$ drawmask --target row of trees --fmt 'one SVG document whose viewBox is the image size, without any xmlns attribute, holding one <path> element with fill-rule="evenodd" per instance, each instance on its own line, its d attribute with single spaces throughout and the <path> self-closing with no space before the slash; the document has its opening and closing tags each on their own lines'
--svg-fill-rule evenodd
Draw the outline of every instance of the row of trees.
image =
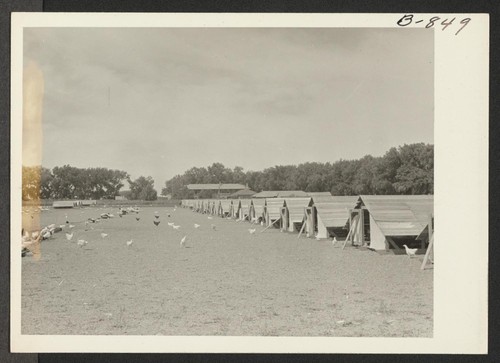
<svg viewBox="0 0 500 363">
<path fill-rule="evenodd" d="M 187 184 L 206 183 L 236 183 L 248 185 L 253 191 L 272 190 L 302 190 L 308 192 L 328 191 L 335 195 L 380 194 L 432 194 L 434 167 L 433 145 L 421 143 L 417 143 L 389 149 L 382 157 L 367 156 L 354 160 L 341 160 L 331 163 L 312 162 L 296 165 L 279 165 L 259 171 L 244 171 L 243 167 L 228 168 L 219 162 L 207 167 L 194 167 L 167 181 L 161 195 L 170 195 L 176 199 L 190 198 L 194 196 L 194 192 L 187 189 Z M 22 192 L 23 200 L 52 199 L 113 199 L 119 194 L 126 181 L 129 185 L 128 198 L 136 200 L 157 200 L 157 194 L 153 178 L 142 176 L 132 181 L 127 172 L 103 168 L 78 168 L 65 165 L 51 170 L 43 167 L 23 167 L 23 187 Z M 210 197 L 212 192 L 207 191 L 202 197 Z"/>
<path fill-rule="evenodd" d="M 154 187 L 154 180 L 150 177 L 140 177 L 135 180 L 131 180 L 129 174 L 123 171 L 104 168 L 78 168 L 67 165 L 60 167 L 55 167 L 51 170 L 47 168 L 39 166 L 29 167 L 23 166 L 22 175 L 23 186 L 22 191 L 22 200 L 52 199 L 113 199 L 118 195 L 125 182 L 129 182 L 130 190 L 128 197 L 132 199 L 153 200 L 157 199 L 157 193 Z"/>
<path fill-rule="evenodd" d="M 330 191 L 333 195 L 384 194 L 433 194 L 434 157 L 433 145 L 421 143 L 393 147 L 381 157 L 375 157 L 368 155 L 360 159 L 352 160 L 341 160 L 331 163 L 323 163 L 311 162 L 298 165 L 279 165 L 260 171 L 244 171 L 242 167 L 226 168 L 222 163 L 215 163 L 206 168 L 195 167 L 167 181 L 162 191 L 163 195 L 171 194 L 174 199 L 192 198 L 195 194 L 185 186 L 192 183 L 236 183 L 245 184 L 254 191 L 271 190 L 302 190 L 308 192 Z M 207 191 L 208 195 L 199 195 L 203 197 L 209 197 L 211 192 Z"/>
</svg>

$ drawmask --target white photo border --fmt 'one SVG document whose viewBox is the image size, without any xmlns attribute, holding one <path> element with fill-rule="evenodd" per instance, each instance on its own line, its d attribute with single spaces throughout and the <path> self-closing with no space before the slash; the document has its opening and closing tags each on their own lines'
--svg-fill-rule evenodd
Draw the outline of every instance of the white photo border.
<svg viewBox="0 0 500 363">
<path fill-rule="evenodd" d="M 425 20 L 438 15 L 441 19 L 469 17 L 472 21 L 456 36 L 454 30 L 433 27 L 435 52 L 434 98 L 435 202 L 436 240 L 434 274 L 434 338 L 352 338 L 328 337 L 153 336 L 21 335 L 21 259 L 18 243 L 11 243 L 11 352 L 123 352 L 166 353 L 170 352 L 237 353 L 451 353 L 482 354 L 487 353 L 488 331 L 488 196 L 489 18 L 487 14 L 421 14 L 417 16 Z M 415 23 L 402 27 L 396 23 L 404 14 L 270 14 L 226 13 L 222 14 L 180 13 L 158 14 L 128 13 L 12 13 L 11 118 L 11 236 L 18 236 L 21 229 L 21 207 L 23 28 L 28 27 L 323 27 L 356 28 L 425 28 L 427 22 Z M 473 236 L 464 233 L 460 226 L 467 226 L 467 231 L 475 231 Z"/>
</svg>

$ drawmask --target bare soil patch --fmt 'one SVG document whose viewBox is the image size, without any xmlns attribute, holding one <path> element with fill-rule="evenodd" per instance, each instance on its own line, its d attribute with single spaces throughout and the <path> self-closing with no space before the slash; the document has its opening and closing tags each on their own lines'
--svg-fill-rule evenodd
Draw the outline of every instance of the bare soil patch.
<svg viewBox="0 0 500 363">
<path fill-rule="evenodd" d="M 254 228 L 249 223 L 213 218 L 180 208 L 142 208 L 137 222 L 135 214 L 118 217 L 116 208 L 92 208 L 42 211 L 42 224 L 65 224 L 65 213 L 74 227 L 73 241 L 67 241 L 64 232 L 56 233 L 53 238 L 42 243 L 40 261 L 24 256 L 22 263 L 22 334 L 204 335 L 259 336 L 431 337 L 433 326 L 433 270 L 419 270 L 422 257 L 410 259 L 400 255 L 381 255 L 367 250 L 334 248 L 330 241 L 318 241 L 271 229 L 259 234 L 263 227 L 257 226 L 257 233 L 251 235 L 247 228 Z M 83 221 L 90 217 L 96 217 L 105 212 L 115 213 L 114 218 L 90 225 L 95 229 L 86 231 Z M 153 223 L 155 211 L 159 213 L 161 224 L 156 227 Z M 82 248 L 76 244 L 79 238 L 90 242 Z M 180 248 L 180 239 L 186 235 L 186 248 Z M 167 222 L 174 222 L 182 227 L 175 231 Z M 133 239 L 133 244 L 127 248 L 126 241 Z M 202 226 L 194 229 L 194 222 Z M 213 231 L 211 223 L 218 227 Z M 100 233 L 108 233 L 103 239 Z"/>
</svg>

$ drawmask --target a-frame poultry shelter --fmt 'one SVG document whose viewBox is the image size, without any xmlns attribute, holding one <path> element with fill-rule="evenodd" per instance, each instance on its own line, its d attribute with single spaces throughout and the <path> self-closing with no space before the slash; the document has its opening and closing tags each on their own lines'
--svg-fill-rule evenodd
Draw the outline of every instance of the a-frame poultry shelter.
<svg viewBox="0 0 500 363">
<path fill-rule="evenodd" d="M 357 196 L 333 196 L 329 193 L 311 193 L 312 202 L 312 206 L 306 209 L 306 233 L 308 237 L 326 238 L 335 237 L 340 240 L 345 239 L 349 231 L 349 220 L 350 210 L 354 208 L 359 197 Z"/>
<path fill-rule="evenodd" d="M 274 225 L 276 227 L 281 227 L 279 221 L 281 221 L 281 209 L 284 205 L 284 198 L 266 198 L 265 215 L 265 224 L 268 226 Z"/>
<path fill-rule="evenodd" d="M 235 219 L 239 217 L 240 204 L 240 200 L 238 199 L 235 199 L 231 200 L 230 216 Z"/>
<path fill-rule="evenodd" d="M 229 215 L 231 208 L 231 200 L 223 199 L 219 200 L 218 215 L 222 217 L 226 217 Z"/>
<path fill-rule="evenodd" d="M 250 210 L 251 200 L 249 199 L 240 199 L 240 209 L 239 218 L 242 220 L 249 220 Z"/>
<path fill-rule="evenodd" d="M 212 201 L 208 199 L 204 201 L 203 212 L 205 214 L 209 214 L 212 202 Z"/>
<path fill-rule="evenodd" d="M 422 233 L 432 219 L 433 211 L 433 195 L 383 195 L 371 196 L 361 195 L 358 200 L 356 207 L 350 212 L 350 230 L 348 236 L 348 241 L 361 245 L 367 245 L 370 249 L 391 251 L 395 253 L 404 253 L 403 243 L 410 248 L 419 248 L 421 254 L 425 249 L 426 241 Z"/>
<path fill-rule="evenodd" d="M 217 210 L 216 211 L 218 201 L 213 199 L 211 199 L 210 201 L 209 199 L 207 213 L 211 215 L 212 215 L 216 214 Z"/>
<path fill-rule="evenodd" d="M 298 232 L 301 228 L 304 221 L 304 215 L 305 209 L 311 205 L 311 197 L 303 197 L 301 198 L 284 198 L 284 205 L 281 209 L 282 229 L 284 231 L 294 232 Z"/>
<path fill-rule="evenodd" d="M 266 200 L 263 198 L 258 198 L 254 199 L 251 199 L 249 211 L 249 218 L 251 222 L 256 223 L 260 222 L 260 221 L 265 219 L 265 204 Z"/>
<path fill-rule="evenodd" d="M 201 199 L 200 202 L 200 206 L 199 211 L 200 213 L 204 213 L 205 211 L 206 204 L 206 200 L 205 199 Z"/>
</svg>

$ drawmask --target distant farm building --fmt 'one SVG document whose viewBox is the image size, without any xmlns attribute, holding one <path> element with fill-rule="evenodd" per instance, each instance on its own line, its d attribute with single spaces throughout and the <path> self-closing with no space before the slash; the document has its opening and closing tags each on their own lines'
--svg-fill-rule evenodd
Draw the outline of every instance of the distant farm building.
<svg viewBox="0 0 500 363">
<path fill-rule="evenodd" d="M 81 203 L 82 206 L 90 206 L 98 204 L 96 200 L 82 200 Z"/>
<path fill-rule="evenodd" d="M 246 188 L 245 189 L 237 191 L 237 192 L 233 193 L 228 197 L 231 199 L 239 199 L 250 198 L 256 194 L 256 192 Z"/>
<path fill-rule="evenodd" d="M 264 199 L 267 198 L 276 198 L 278 195 L 278 191 L 262 191 L 258 193 L 257 193 L 252 196 L 252 198 Z"/>
<path fill-rule="evenodd" d="M 243 190 L 248 188 L 244 185 L 240 184 L 188 184 L 187 187 L 189 190 L 193 190 L 195 193 L 195 198 L 198 198 L 202 192 L 209 192 L 211 198 L 218 198 L 216 199 L 224 198 L 228 198 L 232 194 L 238 191 Z"/>
<path fill-rule="evenodd" d="M 54 207 L 52 208 L 72 208 L 76 207 L 80 205 L 80 201 L 54 201 L 52 206 Z"/>
<path fill-rule="evenodd" d="M 253 195 L 252 198 L 284 198 L 305 197 L 309 197 L 308 193 L 301 191 L 263 191 L 261 192 Z"/>
</svg>

